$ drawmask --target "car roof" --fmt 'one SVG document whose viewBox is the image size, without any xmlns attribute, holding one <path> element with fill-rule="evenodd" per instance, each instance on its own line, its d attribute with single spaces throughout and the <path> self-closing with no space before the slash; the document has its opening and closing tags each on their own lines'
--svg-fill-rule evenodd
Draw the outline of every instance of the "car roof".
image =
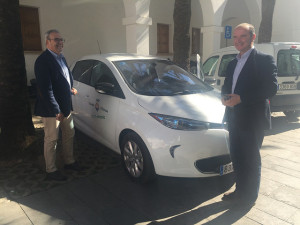
<svg viewBox="0 0 300 225">
<path fill-rule="evenodd" d="M 83 56 L 80 60 L 94 59 L 95 60 L 101 60 L 116 61 L 129 60 L 140 59 L 156 59 L 165 60 L 167 59 L 156 57 L 158 56 L 152 56 L 148 55 L 148 56 L 141 55 L 128 53 L 108 53 L 106 54 L 99 54 L 89 55 Z"/>
<path fill-rule="evenodd" d="M 300 42 L 271 42 L 267 43 L 254 43 L 254 47 L 260 47 L 260 48 L 264 46 L 273 46 L 278 48 L 279 47 L 285 46 L 300 45 Z M 230 47 L 225 47 L 214 51 L 211 55 L 214 55 L 220 53 L 225 53 L 229 52 L 236 53 L 238 52 L 234 46 L 228 46 Z"/>
</svg>

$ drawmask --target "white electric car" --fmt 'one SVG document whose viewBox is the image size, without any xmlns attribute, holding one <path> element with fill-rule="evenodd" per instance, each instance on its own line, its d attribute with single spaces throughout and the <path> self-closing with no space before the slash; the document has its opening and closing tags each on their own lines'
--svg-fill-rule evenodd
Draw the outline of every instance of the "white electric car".
<svg viewBox="0 0 300 225">
<path fill-rule="evenodd" d="M 72 71 L 74 78 L 74 87 L 78 90 L 78 94 L 72 97 L 75 127 L 84 133 L 116 152 L 122 155 L 122 162 L 128 174 L 136 181 L 145 182 L 154 178 L 156 174 L 165 176 L 184 177 L 203 177 L 221 175 L 231 172 L 232 168 L 228 147 L 228 133 L 222 122 L 225 109 L 220 100 L 220 92 L 168 60 L 149 56 L 141 56 L 130 54 L 103 54 L 86 56 L 77 61 L 72 67 Z"/>
</svg>

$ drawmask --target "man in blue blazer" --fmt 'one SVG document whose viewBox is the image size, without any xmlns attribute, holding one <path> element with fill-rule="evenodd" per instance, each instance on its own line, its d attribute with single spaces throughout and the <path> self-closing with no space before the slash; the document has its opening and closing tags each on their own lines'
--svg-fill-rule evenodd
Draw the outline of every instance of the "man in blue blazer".
<svg viewBox="0 0 300 225">
<path fill-rule="evenodd" d="M 226 106 L 226 110 L 224 119 L 228 124 L 230 143 L 230 153 L 236 177 L 236 187 L 234 192 L 224 194 L 222 199 L 244 204 L 249 205 L 253 205 L 257 199 L 259 190 L 261 173 L 261 164 L 260 149 L 263 141 L 265 129 L 270 129 L 271 125 L 271 117 L 269 99 L 277 93 L 277 69 L 273 57 L 257 51 L 254 47 L 254 41 L 256 37 L 255 30 L 252 24 L 243 23 L 236 27 L 233 34 L 234 44 L 239 53 L 235 59 L 229 63 L 224 84 L 222 88 L 222 103 Z"/>
<path fill-rule="evenodd" d="M 60 127 L 62 132 L 63 156 L 65 164 L 65 169 L 79 170 L 81 169 L 74 159 L 73 152 L 73 138 L 75 133 L 71 111 L 72 109 L 71 94 L 76 94 L 77 90 L 73 88 L 73 78 L 66 61 L 62 54 L 63 44 L 64 40 L 57 30 L 48 30 L 45 35 L 47 49 L 37 58 L 34 69 L 37 83 L 37 100 L 35 106 L 35 115 L 41 116 L 44 126 L 44 131 L 45 135 L 44 140 L 44 154 L 46 166 L 47 178 L 55 180 L 65 180 L 68 178 L 56 169 L 56 147 Z"/>
</svg>

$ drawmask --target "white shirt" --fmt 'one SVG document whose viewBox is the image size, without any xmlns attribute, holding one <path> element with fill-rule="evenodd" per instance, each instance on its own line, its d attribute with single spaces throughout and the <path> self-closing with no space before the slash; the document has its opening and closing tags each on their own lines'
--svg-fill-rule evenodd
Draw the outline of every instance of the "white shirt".
<svg viewBox="0 0 300 225">
<path fill-rule="evenodd" d="M 62 70 L 63 74 L 65 78 L 68 82 L 70 87 L 71 87 L 70 76 L 68 68 L 64 62 L 63 59 L 63 55 L 61 54 L 59 55 L 49 49 L 48 49 L 50 52 L 54 57 L 60 66 Z"/>
<path fill-rule="evenodd" d="M 237 61 L 238 61 L 234 71 L 232 85 L 232 94 L 234 93 L 235 87 L 239 76 L 241 71 L 243 68 L 250 54 L 254 48 L 254 46 L 246 52 L 245 52 L 241 57 L 239 53 L 236 57 Z"/>
</svg>

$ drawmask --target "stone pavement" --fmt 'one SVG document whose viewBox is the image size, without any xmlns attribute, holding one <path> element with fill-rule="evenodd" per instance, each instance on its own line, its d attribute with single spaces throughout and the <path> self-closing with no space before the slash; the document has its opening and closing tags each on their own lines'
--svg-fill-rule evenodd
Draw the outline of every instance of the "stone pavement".
<svg viewBox="0 0 300 225">
<path fill-rule="evenodd" d="M 112 154 L 104 147 L 96 143 L 81 134 L 77 139 L 77 145 L 84 139 L 85 154 L 89 155 L 89 151 L 93 152 L 94 158 L 101 159 L 96 157 L 97 153 L 105 156 L 98 164 L 89 157 L 81 160 L 91 162 L 84 165 L 92 165 L 87 174 L 69 174 L 72 178 L 65 182 L 56 184 L 47 188 L 35 189 L 31 186 L 31 191 L 16 194 L 18 183 L 10 183 L 2 180 L 2 171 L 0 178 L 0 224 L 34 224 L 38 225 L 49 224 L 76 224 L 83 225 L 94 224 L 117 225 L 147 225 L 161 224 L 165 225 L 224 224 L 300 224 L 300 121 L 289 121 L 280 113 L 276 113 L 273 119 L 273 129 L 267 132 L 261 152 L 263 167 L 260 194 L 255 206 L 250 209 L 240 208 L 229 203 L 221 201 L 222 194 L 229 189 L 233 189 L 233 175 L 201 179 L 194 179 L 159 177 L 155 182 L 145 185 L 134 183 L 129 179 L 119 164 L 118 156 Z M 8 173 L 14 177 L 14 173 L 21 174 L 19 166 Z M 31 172 L 23 169 L 24 181 L 29 178 L 24 176 Z M 95 162 L 99 168 L 104 165 L 100 170 L 95 169 Z M 32 166 L 37 172 L 42 168 Z M 17 179 L 21 182 L 22 176 Z M 79 153 L 81 158 L 84 154 Z"/>
</svg>

